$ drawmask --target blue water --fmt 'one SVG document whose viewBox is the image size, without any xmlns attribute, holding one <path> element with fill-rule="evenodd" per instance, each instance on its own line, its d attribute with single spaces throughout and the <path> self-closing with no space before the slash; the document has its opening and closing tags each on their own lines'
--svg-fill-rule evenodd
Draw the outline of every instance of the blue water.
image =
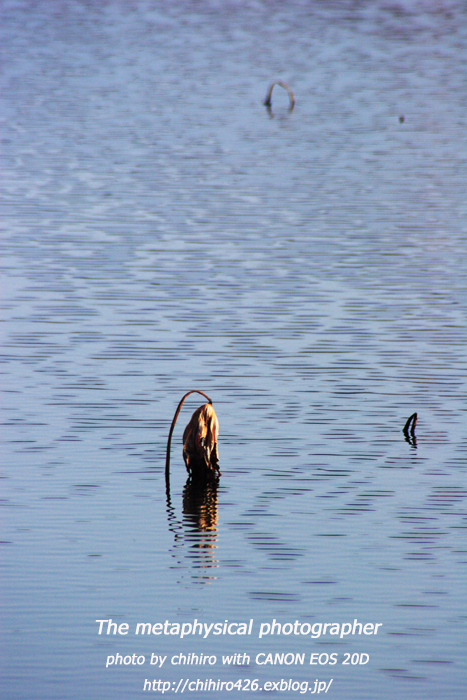
<svg viewBox="0 0 467 700">
<path fill-rule="evenodd" d="M 336 700 L 463 699 L 466 693 L 465 640 L 467 418 L 466 413 L 466 154 L 465 64 L 467 41 L 465 6 L 456 0 L 414 2 L 116 2 L 4 0 L 1 21 L 4 62 L 2 85 L 2 382 L 3 522 L 2 566 L 4 697 L 10 700 L 127 700 L 161 692 L 143 691 L 145 679 L 170 681 L 172 697 L 181 680 L 257 681 L 262 690 L 184 691 L 192 697 L 297 697 L 300 690 L 267 690 L 269 681 L 334 681 L 326 695 Z M 190 495 L 180 444 L 183 429 L 200 400 L 190 396 L 174 434 L 169 498 L 164 477 L 166 439 L 178 401 L 191 388 L 210 394 L 220 420 L 220 487 Z M 251 636 L 134 635 L 136 623 L 245 622 L 255 620 Z M 383 623 L 377 635 L 271 635 L 257 638 L 261 623 Z M 105 665 L 115 655 L 168 655 L 165 666 Z M 257 653 L 306 653 L 305 665 L 256 664 Z M 189 653 L 217 655 L 214 666 L 173 665 L 171 657 Z M 276 85 L 270 113 L 262 103 L 273 80 L 288 82 L 297 98 L 291 113 L 286 91 Z M 129 625 L 127 634 L 97 634 L 101 619 Z M 405 440 L 401 428 L 417 412 L 416 445 Z M 250 665 L 223 666 L 221 654 L 250 655 Z M 338 664 L 308 664 L 311 653 L 338 654 Z M 344 654 L 369 654 L 368 664 L 343 665 Z"/>
</svg>

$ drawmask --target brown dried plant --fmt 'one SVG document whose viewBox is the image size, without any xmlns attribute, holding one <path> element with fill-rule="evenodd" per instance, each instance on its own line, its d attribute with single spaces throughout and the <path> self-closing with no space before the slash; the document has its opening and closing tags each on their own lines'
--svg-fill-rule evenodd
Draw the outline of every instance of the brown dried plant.
<svg viewBox="0 0 467 700">
<path fill-rule="evenodd" d="M 200 407 L 193 413 L 192 417 L 183 434 L 183 455 L 188 472 L 193 474 L 200 471 L 210 471 L 214 474 L 219 472 L 218 438 L 219 434 L 219 422 L 215 411 L 212 405 L 208 403 Z"/>
<path fill-rule="evenodd" d="M 220 476 L 219 465 L 219 452 L 218 448 L 219 422 L 210 397 L 202 391 L 194 390 L 184 395 L 178 406 L 170 429 L 167 446 L 166 461 L 166 481 L 169 482 L 171 440 L 177 419 L 186 398 L 193 393 L 200 393 L 210 402 L 198 408 L 193 414 L 183 434 L 183 455 L 187 470 L 193 479 L 203 480 L 216 479 Z"/>
</svg>

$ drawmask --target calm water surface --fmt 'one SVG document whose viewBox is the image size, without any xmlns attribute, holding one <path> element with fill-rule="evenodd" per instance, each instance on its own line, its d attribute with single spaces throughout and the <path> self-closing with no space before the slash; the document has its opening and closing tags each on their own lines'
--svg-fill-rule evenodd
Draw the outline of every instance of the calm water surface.
<svg viewBox="0 0 467 700">
<path fill-rule="evenodd" d="M 3 146 L 3 357 L 2 370 L 3 502 L 4 697 L 10 700 L 140 698 L 145 678 L 183 678 L 335 679 L 327 696 L 340 700 L 465 698 L 466 487 L 467 430 L 466 411 L 466 13 L 462 1 L 340 2 L 116 2 L 3 0 L 1 21 L 4 61 L 1 111 Z M 330 622 L 383 622 L 382 633 L 366 639 L 258 637 L 194 639 L 97 636 L 96 618 L 120 622 L 218 620 Z M 190 398 L 175 432 L 170 500 L 165 497 L 164 444 L 180 396 L 196 387 L 213 397 L 221 424 L 221 479 L 219 488 L 196 494 L 186 489 L 180 434 L 199 400 Z M 235 668 L 104 667 L 108 654 L 276 652 L 370 653 L 365 667 L 255 666 Z M 270 114 L 262 104 L 269 84 L 278 78 L 292 84 L 298 103 L 290 114 L 286 92 L 276 87 Z M 406 442 L 400 429 L 415 410 L 419 415 L 416 446 Z M 297 697 L 275 691 L 267 697 Z"/>
</svg>

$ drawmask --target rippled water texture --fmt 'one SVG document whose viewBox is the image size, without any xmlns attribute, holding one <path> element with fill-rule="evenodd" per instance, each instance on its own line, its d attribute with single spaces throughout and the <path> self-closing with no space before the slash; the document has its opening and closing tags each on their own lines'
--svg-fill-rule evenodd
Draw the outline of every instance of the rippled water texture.
<svg viewBox="0 0 467 700">
<path fill-rule="evenodd" d="M 363 668 L 265 667 L 203 670 L 202 678 L 335 678 L 329 696 L 336 700 L 465 699 L 466 469 L 466 26 L 465 4 L 457 0 L 236 2 L 3 0 L 2 11 L 3 258 L 3 553 L 6 699 L 11 700 L 127 700 L 141 696 L 144 677 L 177 679 L 188 671 L 104 667 L 108 653 L 369 652 L 371 662 Z M 191 640 L 97 636 L 95 619 L 120 621 L 269 620 L 315 622 L 383 622 L 382 634 L 365 640 Z M 220 421 L 220 483 L 200 490 L 187 483 L 181 450 L 182 429 L 201 402 L 190 396 L 175 430 L 169 496 L 164 481 L 166 436 L 179 399 L 192 388 L 211 395 Z M 273 79 L 292 85 L 297 104 L 291 113 L 286 91 L 276 86 L 270 113 L 262 103 Z M 416 444 L 404 441 L 403 425 L 417 411 Z"/>
</svg>

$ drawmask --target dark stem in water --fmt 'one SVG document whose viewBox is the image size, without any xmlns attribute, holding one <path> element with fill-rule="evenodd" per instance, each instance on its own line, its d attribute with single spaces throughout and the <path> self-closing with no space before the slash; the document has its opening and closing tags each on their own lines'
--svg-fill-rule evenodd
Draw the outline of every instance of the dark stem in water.
<svg viewBox="0 0 467 700">
<path fill-rule="evenodd" d="M 407 420 L 405 425 L 403 429 L 403 433 L 406 440 L 412 447 L 417 448 L 417 441 L 415 433 L 415 428 L 417 423 L 418 415 L 416 412 L 410 416 Z"/>
</svg>

